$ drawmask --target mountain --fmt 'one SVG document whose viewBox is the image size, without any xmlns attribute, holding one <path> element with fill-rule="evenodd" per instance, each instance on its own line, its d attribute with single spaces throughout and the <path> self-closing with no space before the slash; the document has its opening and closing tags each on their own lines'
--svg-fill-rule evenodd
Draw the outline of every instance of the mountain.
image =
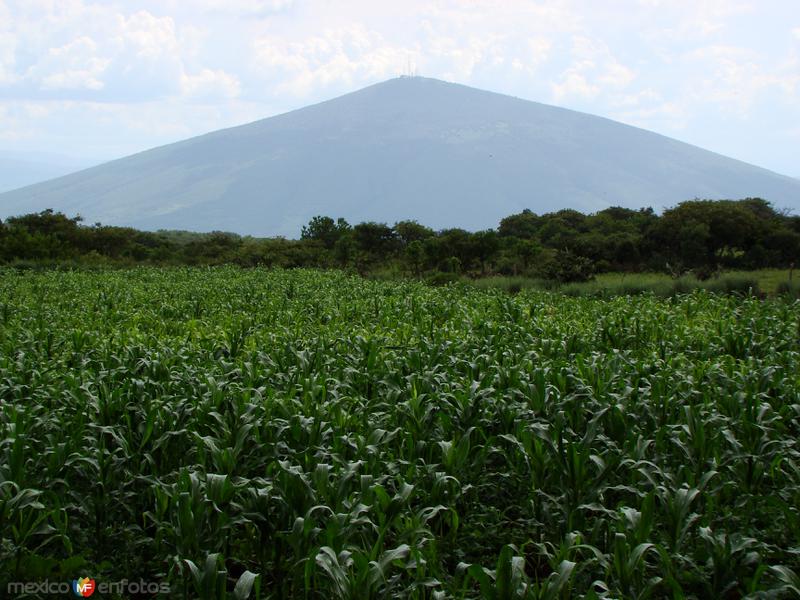
<svg viewBox="0 0 800 600">
<path fill-rule="evenodd" d="M 387 81 L 319 104 L 242 126 L 218 131 L 123 158 L 70 175 L 0 195 L 1 217 L 49 208 L 83 215 L 88 222 L 129 225 L 144 229 L 228 230 L 244 234 L 297 236 L 303 224 L 316 214 L 344 217 L 351 222 L 413 219 L 435 228 L 460 227 L 473 230 L 497 226 L 500 218 L 527 208 L 540 213 L 568 207 L 590 212 L 614 205 L 660 209 L 687 199 L 763 197 L 781 208 L 800 209 L 800 181 L 637 128 L 603 118 L 432 79 L 404 77 Z"/>
<path fill-rule="evenodd" d="M 91 166 L 92 161 L 79 160 L 58 155 L 37 153 L 24 153 L 0 151 L 0 193 L 51 179 Z"/>
</svg>

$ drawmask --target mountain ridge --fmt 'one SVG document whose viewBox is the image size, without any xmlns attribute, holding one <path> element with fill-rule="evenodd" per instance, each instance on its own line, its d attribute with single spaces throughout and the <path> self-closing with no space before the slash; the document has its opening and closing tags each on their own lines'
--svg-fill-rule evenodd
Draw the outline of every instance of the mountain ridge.
<svg viewBox="0 0 800 600">
<path fill-rule="evenodd" d="M 87 220 L 150 229 L 228 230 L 243 234 L 297 236 L 301 226 L 317 213 L 354 221 L 414 219 L 435 227 L 456 226 L 474 230 L 496 226 L 499 219 L 528 207 L 538 213 L 572 207 L 589 213 L 613 205 L 662 208 L 694 197 L 715 198 L 762 196 L 780 208 L 800 209 L 800 181 L 649 131 L 601 117 L 433 79 L 408 77 L 393 79 L 289 112 L 157 147 L 43 183 L 0 194 L 3 216 L 47 208 L 82 214 Z"/>
<path fill-rule="evenodd" d="M 41 182 L 50 180 L 82 170 L 101 162 L 97 160 L 79 159 L 48 153 L 35 153 L 0 151 L 0 193 L 25 187 Z"/>
</svg>

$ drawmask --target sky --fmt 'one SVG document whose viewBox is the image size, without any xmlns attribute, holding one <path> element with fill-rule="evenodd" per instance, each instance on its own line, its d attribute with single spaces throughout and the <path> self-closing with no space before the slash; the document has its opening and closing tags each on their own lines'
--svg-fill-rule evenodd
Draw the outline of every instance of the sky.
<svg viewBox="0 0 800 600">
<path fill-rule="evenodd" d="M 0 154 L 58 154 L 85 162 L 115 158 L 224 127 L 246 123 L 334 97 L 412 71 L 427 76 L 591 113 L 638 126 L 789 175 L 800 177 L 800 0 L 402 0 L 144 0 L 137 2 L 106 0 L 0 0 Z"/>
</svg>

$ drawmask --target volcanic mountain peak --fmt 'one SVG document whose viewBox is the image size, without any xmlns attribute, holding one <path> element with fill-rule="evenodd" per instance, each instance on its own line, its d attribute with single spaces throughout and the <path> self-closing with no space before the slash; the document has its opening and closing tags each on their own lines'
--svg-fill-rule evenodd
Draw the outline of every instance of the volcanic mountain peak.
<svg viewBox="0 0 800 600">
<path fill-rule="evenodd" d="M 227 230 L 244 234 L 296 236 L 314 214 L 343 217 L 352 222 L 415 219 L 431 227 L 495 228 L 500 218 L 527 208 L 541 213 L 568 207 L 590 212 L 613 205 L 662 208 L 687 199 L 762 197 L 781 207 L 800 209 L 800 181 L 643 130 L 600 117 L 427 78 L 403 76 L 334 99 L 252 123 L 218 131 L 150 150 L 53 180 L 0 195 L 1 217 L 50 208 L 84 216 L 87 221 L 155 229 Z"/>
</svg>

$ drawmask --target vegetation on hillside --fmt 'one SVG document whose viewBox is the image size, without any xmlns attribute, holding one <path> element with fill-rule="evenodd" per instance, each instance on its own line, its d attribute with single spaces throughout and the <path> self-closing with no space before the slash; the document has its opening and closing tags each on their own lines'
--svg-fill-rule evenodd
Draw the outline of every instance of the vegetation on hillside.
<svg viewBox="0 0 800 600">
<path fill-rule="evenodd" d="M 436 231 L 410 220 L 391 225 L 371 222 L 352 224 L 324 216 L 314 217 L 300 232 L 300 240 L 250 238 L 229 233 L 145 232 L 127 228 L 82 224 L 79 218 L 48 211 L 11 218 L 0 224 L 0 264 L 159 264 L 212 265 L 228 263 L 244 266 L 343 268 L 371 275 L 425 277 L 434 282 L 445 282 L 461 277 L 522 276 L 562 282 L 584 281 L 601 272 L 665 272 L 678 277 L 690 271 L 700 281 L 723 269 L 754 269 L 792 266 L 800 253 L 800 217 L 778 213 L 764 200 L 752 198 L 738 201 L 686 201 L 658 216 L 652 209 L 609 208 L 588 216 L 570 209 L 542 215 L 526 211 L 503 219 L 496 230 L 469 232 L 457 228 Z"/>
<path fill-rule="evenodd" d="M 692 292 L 666 301 L 652 296 L 609 299 L 574 298 L 524 290 L 515 296 L 468 286 L 428 287 L 412 281 L 373 281 L 336 272 L 218 267 L 104 271 L 3 271 L 0 286 L 0 590 L 10 581 L 69 581 L 79 575 L 106 581 L 169 582 L 174 598 L 466 599 L 655 598 L 792 598 L 800 588 L 800 356 L 798 303 Z"/>
</svg>

